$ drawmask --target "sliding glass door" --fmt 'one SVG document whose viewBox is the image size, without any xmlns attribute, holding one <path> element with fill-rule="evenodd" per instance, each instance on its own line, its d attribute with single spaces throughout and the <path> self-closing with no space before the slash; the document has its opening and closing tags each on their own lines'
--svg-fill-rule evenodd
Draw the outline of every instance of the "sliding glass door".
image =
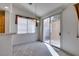
<svg viewBox="0 0 79 59">
<path fill-rule="evenodd" d="M 60 15 L 54 15 L 56 16 L 52 16 L 51 19 L 51 28 L 50 26 L 51 30 L 51 32 L 50 30 L 51 34 L 50 36 L 51 42 L 49 43 L 52 43 L 50 44 L 58 47 L 60 47 L 60 33 L 61 35 L 60 30 Z"/>
<path fill-rule="evenodd" d="M 50 18 L 46 18 L 45 20 L 44 18 L 43 25 L 43 41 L 47 43 L 51 42 L 50 41 L 50 28 L 49 21 L 50 23 Z"/>
<path fill-rule="evenodd" d="M 43 38 L 44 42 L 48 43 L 55 46 L 60 47 L 60 33 L 61 35 L 60 30 L 60 15 L 56 15 L 52 16 L 48 18 L 44 19 L 43 24 Z"/>
</svg>

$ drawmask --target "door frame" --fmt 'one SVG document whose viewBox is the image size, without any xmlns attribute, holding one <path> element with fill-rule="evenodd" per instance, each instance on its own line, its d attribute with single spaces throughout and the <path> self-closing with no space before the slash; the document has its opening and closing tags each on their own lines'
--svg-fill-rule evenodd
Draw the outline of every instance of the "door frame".
<svg viewBox="0 0 79 59">
<path fill-rule="evenodd" d="M 50 22 L 51 22 L 51 17 L 56 15 L 60 15 L 60 33 L 62 33 L 62 13 L 61 11 L 60 13 L 58 13 L 48 17 L 41 19 L 43 20 L 42 23 L 43 23 L 42 28 L 42 35 L 43 35 L 42 40 L 44 43 L 44 37 L 43 39 L 44 35 L 43 34 L 44 34 L 43 30 L 44 32 L 44 21 L 46 18 L 50 18 Z M 60 36 L 60 49 L 62 45 L 62 34 Z M 51 36 L 51 33 L 48 34 Z M 52 44 L 50 43 L 49 43 L 50 45 Z M 50 41 L 51 43 L 51 38 Z M 50 25 L 50 23 L 48 24 Z M 50 28 L 50 26 L 48 27 Z M 50 33 L 50 30 L 49 31 Z"/>
</svg>

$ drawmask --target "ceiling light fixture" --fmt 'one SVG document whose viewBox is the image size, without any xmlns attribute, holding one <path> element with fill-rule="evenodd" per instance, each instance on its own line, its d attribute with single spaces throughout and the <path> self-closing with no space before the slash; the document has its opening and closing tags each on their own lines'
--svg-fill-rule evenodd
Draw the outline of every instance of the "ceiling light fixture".
<svg viewBox="0 0 79 59">
<path fill-rule="evenodd" d="M 32 3 L 27 3 L 30 5 L 32 5 Z"/>
<path fill-rule="evenodd" d="M 8 6 L 3 7 L 6 9 L 8 9 Z"/>
</svg>

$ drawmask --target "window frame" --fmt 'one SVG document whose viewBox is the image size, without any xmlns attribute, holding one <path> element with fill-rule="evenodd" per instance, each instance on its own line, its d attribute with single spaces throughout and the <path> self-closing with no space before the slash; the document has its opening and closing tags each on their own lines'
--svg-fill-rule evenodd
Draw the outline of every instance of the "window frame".
<svg viewBox="0 0 79 59">
<path fill-rule="evenodd" d="M 35 27 L 37 26 L 37 21 L 36 20 L 38 19 L 32 18 L 32 17 L 26 17 L 26 16 L 16 15 L 16 20 L 15 20 L 15 23 L 17 25 L 18 24 L 18 17 L 25 18 L 30 20 L 35 20 L 36 21 L 36 23 L 35 23 Z M 27 23 L 27 29 L 28 29 L 28 23 Z M 27 30 L 27 33 L 28 33 L 28 30 Z M 27 21 L 28 22 L 28 21 Z"/>
</svg>

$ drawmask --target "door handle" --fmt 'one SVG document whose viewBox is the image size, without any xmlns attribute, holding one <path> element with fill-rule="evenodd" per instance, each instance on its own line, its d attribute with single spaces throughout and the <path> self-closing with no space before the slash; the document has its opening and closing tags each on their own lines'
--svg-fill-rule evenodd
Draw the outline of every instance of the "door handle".
<svg viewBox="0 0 79 59">
<path fill-rule="evenodd" d="M 77 37 L 78 38 L 79 38 L 78 34 Z"/>
<path fill-rule="evenodd" d="M 61 36 L 61 33 L 59 33 L 59 36 Z"/>
</svg>

